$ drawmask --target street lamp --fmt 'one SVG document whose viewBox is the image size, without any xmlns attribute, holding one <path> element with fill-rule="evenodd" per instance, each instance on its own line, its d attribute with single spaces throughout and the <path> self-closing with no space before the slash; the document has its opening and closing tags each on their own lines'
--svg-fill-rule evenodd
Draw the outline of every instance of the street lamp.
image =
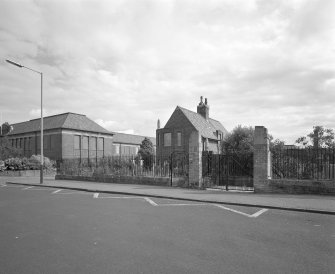
<svg viewBox="0 0 335 274">
<path fill-rule="evenodd" d="M 10 64 L 21 68 L 25 68 L 32 71 L 37 73 L 40 74 L 41 80 L 41 157 L 40 174 L 40 184 L 43 184 L 43 165 L 44 161 L 43 152 L 43 73 L 35 70 L 33 69 L 20 64 L 7 59 L 6 58 L 6 62 L 7 62 Z"/>
</svg>

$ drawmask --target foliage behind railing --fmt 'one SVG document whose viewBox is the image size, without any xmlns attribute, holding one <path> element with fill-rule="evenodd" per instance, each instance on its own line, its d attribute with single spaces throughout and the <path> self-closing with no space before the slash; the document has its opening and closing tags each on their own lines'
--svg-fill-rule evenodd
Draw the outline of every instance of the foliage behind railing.
<svg viewBox="0 0 335 274">
<path fill-rule="evenodd" d="M 98 159 L 89 160 L 87 159 L 66 159 L 57 162 L 57 173 L 63 175 L 92 176 L 106 175 L 123 176 L 147 176 L 151 177 L 155 176 L 160 177 L 170 177 L 172 172 L 173 176 L 176 177 L 181 174 L 178 170 L 180 169 L 179 162 L 174 161 L 171 170 L 171 161 L 167 161 L 163 163 L 158 163 L 155 156 L 146 157 L 144 160 L 137 156 L 111 156 Z M 181 168 L 185 169 L 184 164 Z"/>
<path fill-rule="evenodd" d="M 296 179 L 335 179 L 335 149 L 331 148 L 286 148 L 272 151 L 272 177 L 275 179 L 281 178 Z"/>
</svg>

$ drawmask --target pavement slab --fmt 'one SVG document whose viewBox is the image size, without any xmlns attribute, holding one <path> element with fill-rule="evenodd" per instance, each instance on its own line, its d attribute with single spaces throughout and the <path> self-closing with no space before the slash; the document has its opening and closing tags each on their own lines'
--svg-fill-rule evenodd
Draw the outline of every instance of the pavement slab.
<svg viewBox="0 0 335 274">
<path fill-rule="evenodd" d="M 50 177 L 45 179 L 42 186 L 39 182 L 39 177 L 0 177 L 0 186 L 5 184 L 12 185 L 20 184 L 29 186 L 50 187 L 61 189 L 83 190 L 91 192 L 96 192 L 122 194 L 161 198 L 175 199 L 179 200 L 232 205 L 289 210 L 316 213 L 335 215 L 335 197 L 328 195 L 303 195 L 281 194 L 264 194 L 235 192 L 211 190 L 201 190 L 147 185 L 121 184 L 94 182 L 66 180 L 56 180 Z"/>
</svg>

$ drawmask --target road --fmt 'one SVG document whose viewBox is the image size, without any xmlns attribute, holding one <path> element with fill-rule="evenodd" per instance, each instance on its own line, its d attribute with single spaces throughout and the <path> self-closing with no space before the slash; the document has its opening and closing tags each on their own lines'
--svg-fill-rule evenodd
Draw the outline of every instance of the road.
<svg viewBox="0 0 335 274">
<path fill-rule="evenodd" d="M 177 200 L 103 194 L 47 188 L 6 185 L 0 185 L 0 273 L 163 273 L 332 273 L 335 268 L 335 216 L 255 208 L 183 202 Z"/>
</svg>

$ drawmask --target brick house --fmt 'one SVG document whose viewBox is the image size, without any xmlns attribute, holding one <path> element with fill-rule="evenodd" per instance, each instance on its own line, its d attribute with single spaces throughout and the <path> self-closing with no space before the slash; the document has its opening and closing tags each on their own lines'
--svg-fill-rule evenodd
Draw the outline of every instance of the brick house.
<svg viewBox="0 0 335 274">
<path fill-rule="evenodd" d="M 194 145 L 190 146 L 191 143 L 191 135 L 197 134 L 200 140 L 197 144 L 197 151 L 211 151 L 216 154 L 220 152 L 220 143 L 226 134 L 228 132 L 220 122 L 209 117 L 209 106 L 206 98 L 204 103 L 201 95 L 200 102 L 197 107 L 197 112 L 190 111 L 190 110 L 177 106 L 167 122 L 164 128 L 158 128 L 156 131 L 156 155 L 161 162 L 166 160 L 170 156 L 172 152 L 183 152 L 186 154 L 190 154 L 190 147 L 194 150 Z"/>
<path fill-rule="evenodd" d="M 72 113 L 70 112 L 42 118 L 44 124 L 43 137 L 44 155 L 49 158 L 54 160 L 58 160 L 74 158 L 83 159 L 95 159 L 112 155 L 112 139 L 114 134 L 108 131 L 84 115 Z M 34 119 L 29 121 L 12 124 L 12 129 L 8 136 L 12 146 L 21 149 L 25 157 L 29 157 L 34 154 L 40 154 L 40 119 Z"/>
<path fill-rule="evenodd" d="M 114 132 L 113 141 L 113 155 L 129 156 L 133 156 L 137 155 L 139 149 L 142 142 L 146 137 L 144 136 L 130 134 L 120 133 Z M 155 151 L 156 143 L 156 139 L 152 137 L 148 137 L 146 138 L 150 139 L 153 144 Z"/>
</svg>

